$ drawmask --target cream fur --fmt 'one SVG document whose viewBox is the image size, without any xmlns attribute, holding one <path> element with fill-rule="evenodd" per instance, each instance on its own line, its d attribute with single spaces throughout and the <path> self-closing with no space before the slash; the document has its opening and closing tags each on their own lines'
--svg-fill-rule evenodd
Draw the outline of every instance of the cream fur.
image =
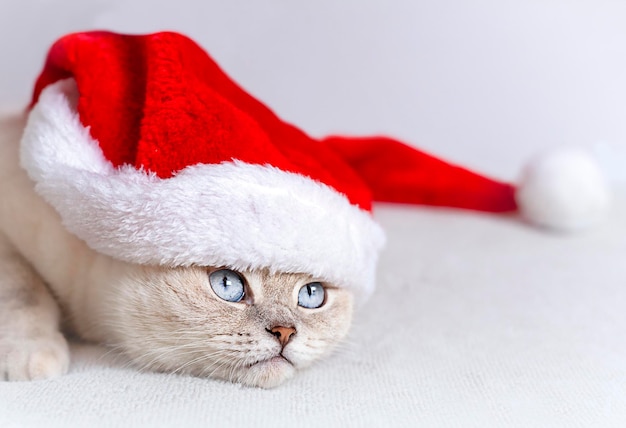
<svg viewBox="0 0 626 428">
<path fill-rule="evenodd" d="M 213 165 L 198 165 L 185 168 L 174 177 L 165 180 L 130 167 L 115 169 L 104 158 L 97 144 L 78 120 L 73 103 L 76 93 L 74 81 L 66 80 L 50 86 L 44 90 L 28 121 L 22 142 L 21 163 L 36 183 L 36 190 L 59 212 L 65 227 L 98 252 L 132 263 L 177 266 L 230 266 L 241 270 L 270 268 L 277 272 L 304 272 L 353 290 L 363 299 L 373 291 L 378 253 L 384 242 L 383 232 L 369 214 L 350 204 L 346 198 L 329 187 L 297 174 L 287 173 L 269 166 L 252 165 L 234 161 Z"/>
<path fill-rule="evenodd" d="M 41 279 L 26 260 L 22 258 L 4 236 L 0 233 L 0 380 L 30 380 L 41 379 L 62 374 L 68 369 L 69 355 L 67 342 L 59 331 L 60 312 L 49 291 Z"/>
<path fill-rule="evenodd" d="M 81 241 L 66 230 L 62 225 L 58 215 L 34 190 L 32 182 L 18 164 L 19 142 L 25 123 L 25 116 L 16 116 L 0 120 L 0 219 L 0 231 L 7 237 L 7 243 L 28 262 L 50 287 L 61 303 L 70 327 L 75 329 L 78 334 L 89 340 L 103 340 L 107 334 L 98 328 L 100 317 L 100 302 L 110 291 L 111 284 L 134 269 L 132 265 L 120 262 L 91 250 Z"/>
</svg>

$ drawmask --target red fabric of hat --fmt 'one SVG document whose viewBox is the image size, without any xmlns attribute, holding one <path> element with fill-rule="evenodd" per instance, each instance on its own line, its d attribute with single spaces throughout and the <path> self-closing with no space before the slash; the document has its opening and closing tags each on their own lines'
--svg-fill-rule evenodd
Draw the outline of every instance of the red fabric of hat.
<svg viewBox="0 0 626 428">
<path fill-rule="evenodd" d="M 89 32 L 66 35 L 53 45 L 35 87 L 29 118 L 21 144 L 21 161 L 40 194 L 56 209 L 68 230 L 86 242 L 92 249 L 126 261 L 139 264 L 226 266 L 238 269 L 268 268 L 275 271 L 302 272 L 367 295 L 373 290 L 376 262 L 385 237 L 370 213 L 373 201 L 456 207 L 492 212 L 513 212 L 520 209 L 540 225 L 576 227 L 598 217 L 608 200 L 596 171 L 583 156 L 561 156 L 537 163 L 536 172 L 527 173 L 526 186 L 516 187 L 450 164 L 400 142 L 385 137 L 314 139 L 277 117 L 271 110 L 235 84 L 197 43 L 179 34 L 123 35 L 107 32 Z"/>
</svg>

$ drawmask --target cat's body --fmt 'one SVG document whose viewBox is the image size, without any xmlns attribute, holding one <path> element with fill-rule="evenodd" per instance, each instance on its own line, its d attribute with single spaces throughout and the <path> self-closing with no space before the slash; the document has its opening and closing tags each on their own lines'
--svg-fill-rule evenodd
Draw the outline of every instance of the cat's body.
<svg viewBox="0 0 626 428">
<path fill-rule="evenodd" d="M 0 379 L 23 380 L 49 377 L 64 373 L 68 369 L 69 353 L 67 343 L 60 331 L 61 326 L 84 339 L 116 346 L 141 368 L 215 377 L 263 387 L 275 386 L 332 349 L 346 334 L 350 325 L 352 310 L 352 296 L 349 291 L 327 287 L 323 307 L 308 310 L 298 305 L 298 290 L 317 279 L 301 274 L 271 273 L 267 271 L 240 272 L 246 288 L 246 298 L 236 304 L 222 300 L 210 289 L 209 274 L 217 269 L 208 267 L 172 268 L 141 266 L 119 261 L 91 250 L 83 242 L 66 231 L 58 215 L 34 190 L 33 184 L 19 164 L 19 145 L 26 118 L 22 115 L 0 119 Z"/>
</svg>

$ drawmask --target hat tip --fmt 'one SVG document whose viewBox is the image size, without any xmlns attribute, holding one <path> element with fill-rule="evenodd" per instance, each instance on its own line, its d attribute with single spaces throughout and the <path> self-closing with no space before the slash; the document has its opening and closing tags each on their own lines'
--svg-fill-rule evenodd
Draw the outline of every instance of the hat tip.
<svg viewBox="0 0 626 428">
<path fill-rule="evenodd" d="M 600 222 L 608 213 L 611 197 L 608 184 L 601 169 L 591 155 L 580 149 L 562 148 L 544 153 L 533 159 L 525 168 L 516 190 L 516 199 L 522 216 L 532 224 L 557 231 L 570 232 L 584 229 Z"/>
</svg>

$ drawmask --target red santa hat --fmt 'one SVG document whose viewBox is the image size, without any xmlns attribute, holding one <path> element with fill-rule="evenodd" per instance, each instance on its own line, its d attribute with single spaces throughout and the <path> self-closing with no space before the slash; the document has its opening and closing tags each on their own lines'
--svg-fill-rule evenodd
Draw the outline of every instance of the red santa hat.
<svg viewBox="0 0 626 428">
<path fill-rule="evenodd" d="M 234 83 L 196 43 L 180 34 L 122 35 L 106 32 L 90 32 L 67 35 L 54 44 L 36 84 L 30 114 L 21 144 L 21 163 L 35 183 L 37 191 L 58 211 L 66 228 L 95 250 L 121 260 L 141 264 L 226 266 L 235 269 L 267 268 L 274 271 L 302 272 L 367 295 L 372 291 L 377 258 L 384 241 L 384 234 L 371 215 L 372 201 L 456 207 L 498 213 L 521 211 L 533 222 L 551 227 L 574 228 L 597 219 L 609 200 L 599 172 L 587 158 L 575 152 L 543 158 L 527 175 L 522 188 L 499 182 L 445 162 L 392 139 L 379 137 L 314 139 L 277 117 L 273 112 Z"/>
</svg>

